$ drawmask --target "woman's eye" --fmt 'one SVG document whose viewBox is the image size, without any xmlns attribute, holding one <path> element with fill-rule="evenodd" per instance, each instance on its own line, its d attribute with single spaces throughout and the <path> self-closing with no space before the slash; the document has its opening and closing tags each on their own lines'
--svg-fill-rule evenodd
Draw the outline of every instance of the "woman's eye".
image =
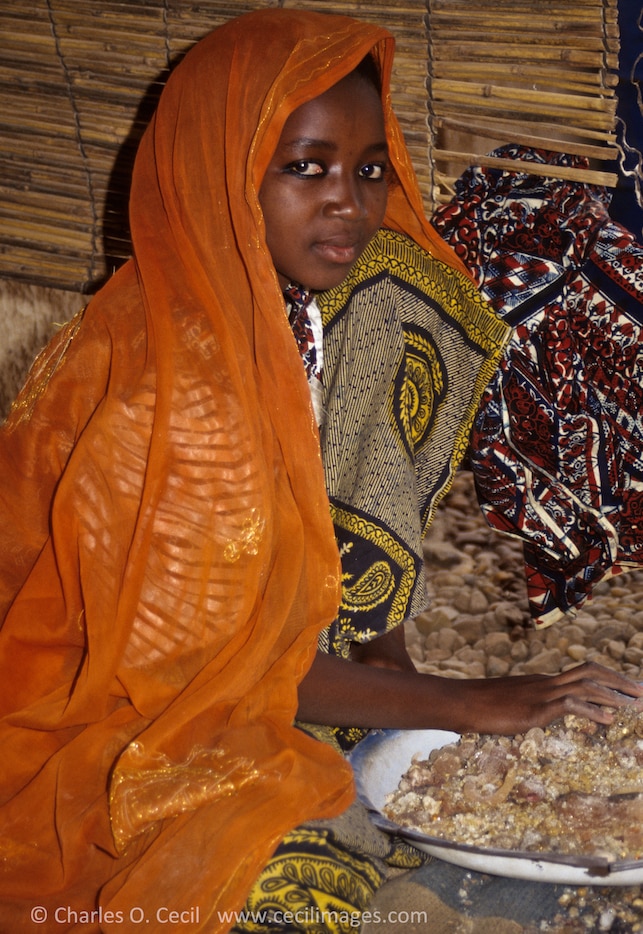
<svg viewBox="0 0 643 934">
<path fill-rule="evenodd" d="M 370 163 L 363 166 L 360 170 L 360 176 L 370 180 L 381 180 L 385 178 L 387 166 L 383 163 Z"/>
<path fill-rule="evenodd" d="M 304 177 L 310 177 L 323 174 L 324 172 L 324 168 L 320 163 L 306 160 L 301 160 L 290 164 L 287 168 L 287 171 L 291 174 Z"/>
</svg>

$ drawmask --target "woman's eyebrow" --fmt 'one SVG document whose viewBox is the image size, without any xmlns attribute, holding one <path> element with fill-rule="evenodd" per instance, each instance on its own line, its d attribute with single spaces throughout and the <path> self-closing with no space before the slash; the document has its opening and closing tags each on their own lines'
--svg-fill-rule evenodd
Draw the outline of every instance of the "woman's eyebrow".
<svg viewBox="0 0 643 934">
<path fill-rule="evenodd" d="M 336 150 L 337 146 L 335 143 L 329 140 L 306 137 L 301 137 L 283 143 L 285 148 L 290 149 L 320 148 L 330 150 Z"/>
<path fill-rule="evenodd" d="M 329 151 L 336 151 L 338 147 L 336 143 L 331 140 L 308 137 L 300 137 L 283 143 L 284 149 L 298 150 L 310 148 L 319 149 L 325 149 Z M 366 147 L 365 153 L 388 152 L 388 145 L 386 140 L 375 142 Z"/>
</svg>

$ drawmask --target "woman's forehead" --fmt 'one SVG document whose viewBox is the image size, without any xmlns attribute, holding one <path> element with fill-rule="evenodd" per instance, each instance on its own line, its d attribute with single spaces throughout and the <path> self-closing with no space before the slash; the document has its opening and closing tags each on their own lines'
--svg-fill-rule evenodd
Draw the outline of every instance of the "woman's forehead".
<svg viewBox="0 0 643 934">
<path fill-rule="evenodd" d="M 355 72 L 351 72 L 326 91 L 301 105 L 290 114 L 284 125 L 280 142 L 284 143 L 299 138 L 300 133 L 305 138 L 317 139 L 315 128 L 323 129 L 326 135 L 332 134 L 334 125 L 348 121 L 373 125 L 374 131 L 384 134 L 384 119 L 382 105 L 378 90 L 369 80 Z"/>
</svg>

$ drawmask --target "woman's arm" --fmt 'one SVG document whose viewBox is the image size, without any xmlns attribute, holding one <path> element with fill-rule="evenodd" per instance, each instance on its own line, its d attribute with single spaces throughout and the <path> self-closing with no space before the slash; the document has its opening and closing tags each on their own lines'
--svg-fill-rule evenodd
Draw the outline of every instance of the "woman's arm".
<svg viewBox="0 0 643 934">
<path fill-rule="evenodd" d="M 404 629 L 404 625 L 398 625 L 393 630 L 366 643 L 362 644 L 354 643 L 351 655 L 352 661 L 371 666 L 400 670 L 415 671 L 415 666 L 406 648 Z"/>
<path fill-rule="evenodd" d="M 306 722 L 369 728 L 425 729 L 431 728 L 467 732 L 514 734 L 535 726 L 543 727 L 566 714 L 573 713 L 601 723 L 610 723 L 613 716 L 608 708 L 620 707 L 643 695 L 643 687 L 612 670 L 592 663 L 584 664 L 554 676 L 536 675 L 466 680 L 443 678 L 406 669 L 402 670 L 349 661 L 319 653 L 299 689 L 299 719 Z"/>
</svg>

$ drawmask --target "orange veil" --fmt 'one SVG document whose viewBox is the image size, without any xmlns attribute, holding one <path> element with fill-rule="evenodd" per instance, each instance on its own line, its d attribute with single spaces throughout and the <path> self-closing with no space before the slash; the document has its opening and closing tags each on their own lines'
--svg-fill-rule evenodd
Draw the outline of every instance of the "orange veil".
<svg viewBox="0 0 643 934">
<path fill-rule="evenodd" d="M 350 769 L 336 753 L 293 728 L 299 682 L 312 661 L 319 633 L 337 614 L 340 573 L 309 393 L 264 237 L 257 190 L 288 113 L 339 80 L 372 48 L 381 65 L 391 157 L 400 182 L 391 195 L 386 222 L 455 266 L 456 260 L 424 220 L 420 195 L 387 94 L 394 42 L 384 29 L 325 14 L 272 10 L 248 14 L 221 27 L 197 45 L 171 75 L 137 157 L 130 199 L 134 255 L 75 320 L 65 326 L 37 362 L 0 436 L 0 613 L 0 744 L 2 752 L 0 927 L 21 931 L 35 905 L 48 913 L 56 929 L 108 930 L 110 921 L 148 921 L 147 931 L 161 929 L 172 911 L 181 912 L 184 930 L 224 931 L 231 925 L 220 913 L 238 908 L 281 835 L 304 820 L 339 813 L 353 797 Z"/>
</svg>

